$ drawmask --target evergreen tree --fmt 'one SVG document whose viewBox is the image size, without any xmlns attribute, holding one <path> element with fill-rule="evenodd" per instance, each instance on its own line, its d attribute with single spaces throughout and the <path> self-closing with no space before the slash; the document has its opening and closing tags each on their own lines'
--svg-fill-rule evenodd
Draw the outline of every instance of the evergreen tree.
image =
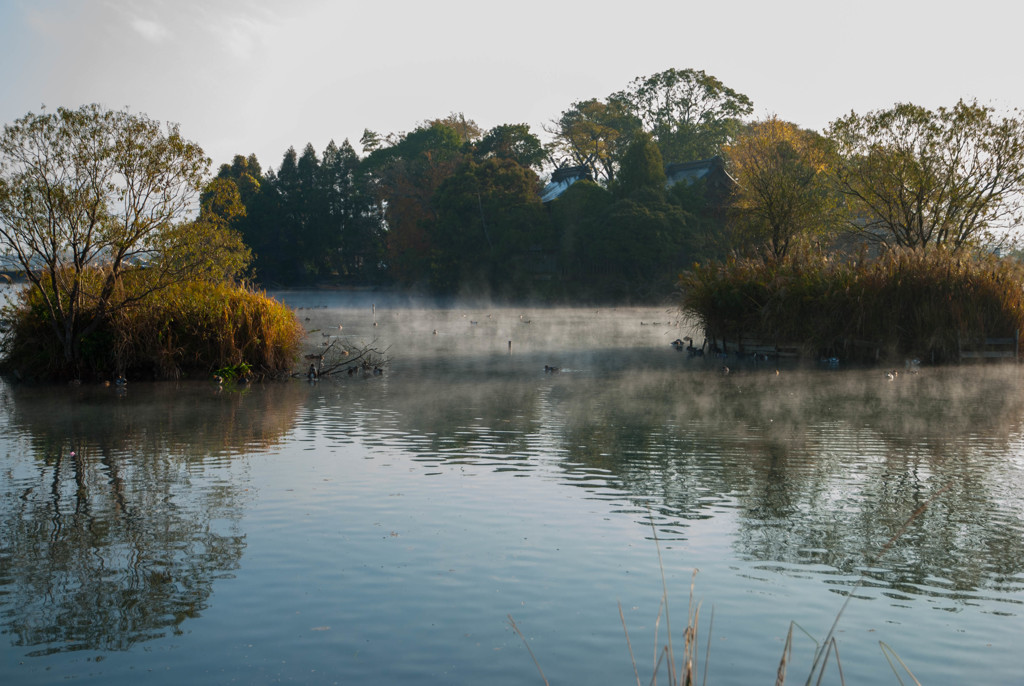
<svg viewBox="0 0 1024 686">
<path fill-rule="evenodd" d="M 651 135 L 645 132 L 639 132 L 626 150 L 621 162 L 621 167 L 614 188 L 618 197 L 656 200 L 664 198 L 666 178 L 662 156 Z"/>
</svg>

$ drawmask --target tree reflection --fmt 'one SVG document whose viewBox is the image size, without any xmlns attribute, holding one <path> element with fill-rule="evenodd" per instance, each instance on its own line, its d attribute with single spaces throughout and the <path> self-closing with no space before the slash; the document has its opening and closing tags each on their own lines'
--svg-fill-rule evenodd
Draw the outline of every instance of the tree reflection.
<svg viewBox="0 0 1024 686">
<path fill-rule="evenodd" d="M 842 374 L 795 372 L 778 375 L 764 370 L 723 376 L 711 372 L 678 376 L 631 377 L 627 383 L 597 383 L 565 404 L 565 470 L 600 469 L 614 475 L 639 504 L 653 509 L 662 532 L 685 537 L 685 520 L 709 517 L 722 505 L 738 509 L 740 526 L 735 543 L 741 554 L 755 560 L 790 565 L 825 564 L 838 579 L 867 574 L 866 582 L 896 596 L 932 595 L 952 599 L 1018 581 L 1024 569 L 1024 518 L 1012 489 L 1019 488 L 1020 475 L 1011 458 L 1019 448 L 1024 402 L 1017 367 L 975 367 L 902 377 L 891 383 L 877 370 Z"/>
<path fill-rule="evenodd" d="M 33 655 L 80 650 L 123 650 L 139 642 L 180 630 L 185 620 L 199 615 L 208 605 L 215 580 L 230 575 L 238 566 L 246 544 L 240 525 L 246 497 L 229 454 L 268 447 L 292 426 L 300 397 L 286 386 L 236 397 L 213 397 L 205 387 L 193 391 L 138 387 L 121 397 L 111 389 L 88 389 L 69 396 L 58 389 L 5 389 L 8 463 L 5 488 L 0 493 L 0 581 L 3 622 L 15 645 L 34 647 Z"/>
</svg>

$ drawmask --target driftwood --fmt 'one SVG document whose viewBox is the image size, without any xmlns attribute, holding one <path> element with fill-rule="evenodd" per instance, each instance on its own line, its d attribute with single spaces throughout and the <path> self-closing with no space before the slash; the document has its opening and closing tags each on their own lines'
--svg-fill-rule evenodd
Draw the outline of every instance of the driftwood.
<svg viewBox="0 0 1024 686">
<path fill-rule="evenodd" d="M 305 359 L 310 363 L 309 369 L 294 373 L 293 376 L 315 379 L 339 375 L 353 376 L 358 373 L 380 375 L 390 363 L 389 348 L 379 349 L 375 338 L 370 344 L 353 345 L 347 339 L 333 339 L 322 351 L 305 355 Z"/>
</svg>

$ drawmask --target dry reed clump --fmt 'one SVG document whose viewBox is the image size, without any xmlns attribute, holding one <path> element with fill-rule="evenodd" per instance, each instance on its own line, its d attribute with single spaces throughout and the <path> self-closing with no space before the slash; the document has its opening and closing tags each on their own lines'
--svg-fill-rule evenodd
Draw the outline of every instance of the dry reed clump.
<svg viewBox="0 0 1024 686">
<path fill-rule="evenodd" d="M 110 379 L 118 375 L 134 378 L 164 379 L 208 375 L 219 368 L 246 365 L 262 377 L 287 372 L 298 355 L 304 330 L 288 307 L 242 285 L 196 281 L 171 285 L 109 314 L 95 330 L 82 338 L 79 359 L 66 364 L 38 289 L 26 288 L 6 314 L 11 326 L 3 345 L 4 368 L 24 378 L 47 379 L 75 378 Z M 127 292 L 145 287 L 143 279 L 128 279 L 119 286 Z"/>
<path fill-rule="evenodd" d="M 799 347 L 806 351 L 854 358 L 871 354 L 909 355 L 937 362 L 956 360 L 961 343 L 976 343 L 988 337 L 1011 337 L 1024 327 L 1024 268 L 1018 261 L 986 255 L 962 255 L 934 249 L 926 252 L 919 250 L 892 250 L 877 258 L 836 259 L 819 253 L 803 252 L 778 260 L 732 259 L 724 263 L 701 264 L 680 278 L 682 309 L 701 323 L 710 339 L 729 340 L 752 339 Z"/>
<path fill-rule="evenodd" d="M 305 332 L 289 308 L 259 292 L 235 285 L 191 282 L 174 285 L 162 292 L 159 298 L 148 299 L 142 306 L 122 311 L 113 322 L 118 333 L 115 354 L 119 364 L 145 375 L 147 367 L 154 378 L 175 378 L 181 375 L 209 374 L 218 369 L 244 366 L 262 376 L 274 375 L 289 371 L 297 357 Z"/>
</svg>

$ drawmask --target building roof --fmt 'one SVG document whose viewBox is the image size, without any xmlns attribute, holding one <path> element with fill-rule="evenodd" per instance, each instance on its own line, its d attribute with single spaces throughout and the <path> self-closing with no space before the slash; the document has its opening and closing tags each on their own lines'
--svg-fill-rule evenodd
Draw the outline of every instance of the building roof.
<svg viewBox="0 0 1024 686">
<path fill-rule="evenodd" d="M 561 195 L 574 183 L 582 179 L 592 180 L 592 175 L 589 168 L 585 166 L 576 166 L 572 167 L 561 167 L 555 170 L 552 174 L 550 182 L 546 185 L 541 194 L 541 199 L 542 203 L 547 203 L 555 199 Z"/>
<path fill-rule="evenodd" d="M 680 182 L 692 184 L 702 179 L 721 175 L 725 181 L 732 183 L 736 183 L 725 169 L 724 162 L 719 155 L 711 158 L 689 162 L 669 164 L 666 168 L 666 189 Z"/>
</svg>

